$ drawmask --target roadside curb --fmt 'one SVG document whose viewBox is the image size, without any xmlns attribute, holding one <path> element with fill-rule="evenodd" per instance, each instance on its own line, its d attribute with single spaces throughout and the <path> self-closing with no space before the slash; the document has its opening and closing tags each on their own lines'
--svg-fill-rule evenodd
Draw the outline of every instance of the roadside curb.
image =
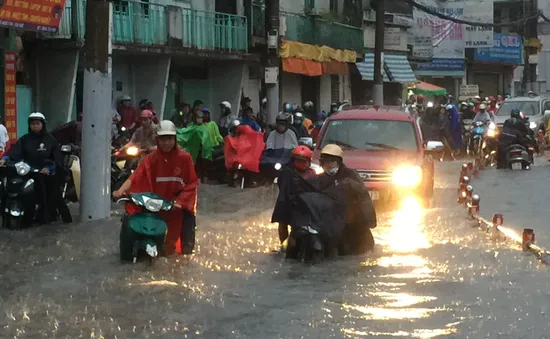
<svg viewBox="0 0 550 339">
<path fill-rule="evenodd" d="M 503 226 L 504 218 L 502 214 L 494 213 L 491 221 L 484 218 L 479 215 L 481 198 L 478 194 L 474 194 L 474 189 L 471 184 L 471 180 L 479 176 L 479 174 L 484 168 L 479 159 L 475 159 L 474 163 L 470 162 L 463 164 L 460 171 L 457 203 L 463 205 L 467 210 L 469 219 L 476 222 L 477 226 L 480 230 L 491 234 L 493 241 L 509 239 L 516 243 L 522 248 L 523 252 L 529 252 L 536 256 L 543 264 L 550 265 L 550 252 L 543 248 L 535 244 L 535 233 L 533 229 L 524 229 L 521 236 L 516 233 L 512 230 Z"/>
</svg>

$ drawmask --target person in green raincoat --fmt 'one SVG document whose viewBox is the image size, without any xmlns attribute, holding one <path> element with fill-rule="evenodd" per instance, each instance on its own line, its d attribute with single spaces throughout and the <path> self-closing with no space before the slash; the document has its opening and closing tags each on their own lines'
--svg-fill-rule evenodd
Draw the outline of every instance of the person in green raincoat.
<svg viewBox="0 0 550 339">
<path fill-rule="evenodd" d="M 211 161 L 212 157 L 213 147 L 211 142 L 210 135 L 207 125 L 203 122 L 205 114 L 200 111 L 194 114 L 193 121 L 191 124 L 184 128 L 177 130 L 177 142 L 179 146 L 190 154 L 195 164 L 196 171 L 200 178 L 204 179 L 204 173 L 205 161 Z"/>
<path fill-rule="evenodd" d="M 203 123 L 204 124 L 206 125 L 209 132 L 210 140 L 213 148 L 219 148 L 223 143 L 223 138 L 219 132 L 219 128 L 216 122 L 212 121 L 210 116 L 210 112 L 207 108 L 203 108 L 202 113 L 204 114 Z"/>
</svg>

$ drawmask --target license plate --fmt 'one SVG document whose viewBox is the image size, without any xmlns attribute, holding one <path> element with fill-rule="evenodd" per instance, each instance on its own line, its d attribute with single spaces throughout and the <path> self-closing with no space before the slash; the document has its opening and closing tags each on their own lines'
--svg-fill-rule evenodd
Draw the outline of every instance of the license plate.
<svg viewBox="0 0 550 339">
<path fill-rule="evenodd" d="M 377 191 L 369 191 L 370 196 L 372 200 L 379 200 L 379 192 Z"/>
<path fill-rule="evenodd" d="M 522 168 L 522 163 L 518 162 L 514 162 L 516 163 L 512 163 L 512 170 L 521 170 Z"/>
</svg>

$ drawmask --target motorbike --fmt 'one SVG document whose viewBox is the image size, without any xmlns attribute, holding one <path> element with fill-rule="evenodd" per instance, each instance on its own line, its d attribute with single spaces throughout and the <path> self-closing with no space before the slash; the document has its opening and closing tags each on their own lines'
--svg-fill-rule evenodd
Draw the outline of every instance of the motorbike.
<svg viewBox="0 0 550 339">
<path fill-rule="evenodd" d="M 472 149 L 471 150 L 473 155 L 480 155 L 482 150 L 483 142 L 485 136 L 486 128 L 486 122 L 476 121 L 478 122 L 473 123 L 471 130 L 471 138 L 472 140 L 471 145 Z"/>
<path fill-rule="evenodd" d="M 260 162 L 261 174 L 266 178 L 268 186 L 271 183 L 276 183 L 281 169 L 287 164 L 291 161 L 291 157 L 292 149 L 267 149 L 266 151 L 265 149 Z"/>
<path fill-rule="evenodd" d="M 487 126 L 484 138 L 482 143 L 481 154 L 482 158 L 485 163 L 484 166 L 493 166 L 496 162 L 496 156 L 498 148 L 498 136 L 499 132 L 497 127 L 494 122 L 490 122 Z"/>
<path fill-rule="evenodd" d="M 34 200 L 34 188 L 35 180 L 33 176 L 40 172 L 38 169 L 33 168 L 27 163 L 21 161 L 16 163 L 6 163 L 4 168 L 7 172 L 4 181 L 4 187 L 2 203 L 2 227 L 9 229 L 20 229 L 30 227 L 34 218 L 36 207 Z"/>
<path fill-rule="evenodd" d="M 125 181 L 129 178 L 133 171 L 125 169 L 125 165 L 126 161 L 122 158 L 120 158 L 120 151 L 113 150 L 111 157 L 111 191 L 113 192 L 119 189 Z"/>
<path fill-rule="evenodd" d="M 206 163 L 205 169 L 206 179 L 209 180 L 215 180 L 223 184 L 226 180 L 226 174 L 227 172 L 225 166 L 225 156 L 222 148 L 215 148 L 212 153 L 212 161 Z"/>
<path fill-rule="evenodd" d="M 517 144 L 513 144 L 508 147 L 506 156 L 507 164 L 507 168 L 514 170 L 530 169 L 531 162 L 530 161 L 528 152 L 526 148 L 521 145 Z"/>
<path fill-rule="evenodd" d="M 120 253 L 120 259 L 123 261 L 130 261 L 134 263 L 144 256 L 150 264 L 153 264 L 155 259 L 164 254 L 165 250 L 165 239 L 168 227 L 166 222 L 158 213 L 162 211 L 170 211 L 173 207 L 173 203 L 154 193 L 148 192 L 131 194 L 127 197 L 119 199 L 118 202 L 123 202 L 137 206 L 141 208 L 140 212 L 131 215 L 125 214 L 122 218 L 122 222 L 119 241 Z"/>
<path fill-rule="evenodd" d="M 80 188 L 81 170 L 80 159 L 78 155 L 80 148 L 78 145 L 61 145 L 61 152 L 63 156 L 63 162 L 64 184 L 62 192 L 62 197 L 68 202 L 78 202 L 80 199 Z"/>
<path fill-rule="evenodd" d="M 298 227 L 292 227 L 289 237 L 286 241 L 286 259 L 295 259 L 303 263 L 311 263 L 315 264 L 320 262 L 324 256 L 324 246 L 318 231 L 310 226 L 302 226 Z"/>
<path fill-rule="evenodd" d="M 462 130 L 463 138 L 466 149 L 466 154 L 471 155 L 472 153 L 472 148 L 471 150 L 472 143 L 471 134 L 473 120 L 471 119 L 463 119 L 462 122 Z"/>
</svg>

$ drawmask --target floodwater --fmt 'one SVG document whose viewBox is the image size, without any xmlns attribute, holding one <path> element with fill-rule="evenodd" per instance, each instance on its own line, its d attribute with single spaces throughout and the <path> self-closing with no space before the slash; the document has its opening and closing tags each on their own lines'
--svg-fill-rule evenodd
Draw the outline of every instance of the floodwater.
<svg viewBox="0 0 550 339">
<path fill-rule="evenodd" d="M 431 209 L 422 211 L 410 200 L 396 211 L 383 213 L 374 232 L 378 244 L 374 252 L 360 257 L 341 258 L 312 267 L 286 261 L 272 250 L 278 247 L 277 228 L 269 223 L 274 194 L 268 187 L 241 192 L 228 187 L 203 185 L 201 189 L 197 254 L 191 258 L 177 257 L 159 260 L 154 266 L 121 264 L 118 258 L 118 219 L 81 225 L 44 227 L 22 232 L 0 230 L 0 338 L 347 338 L 550 338 L 550 294 L 548 270 L 529 255 L 521 253 L 514 243 L 492 241 L 491 237 L 476 229 L 465 218 L 466 212 L 456 205 L 456 190 L 460 163 L 438 164 L 435 195 Z M 491 209 L 506 205 L 506 189 L 495 187 L 494 180 L 502 173 L 487 171 L 477 180 L 476 191 L 482 195 L 482 212 L 490 217 Z M 531 187 L 525 190 L 525 202 L 516 197 L 505 212 L 516 211 L 515 222 L 530 218 L 529 214 L 519 217 L 524 204 L 532 204 L 536 190 L 547 191 L 537 180 L 530 180 Z M 544 178 L 544 168 L 540 167 L 524 175 Z M 542 229 L 544 217 L 536 216 Z"/>
</svg>

